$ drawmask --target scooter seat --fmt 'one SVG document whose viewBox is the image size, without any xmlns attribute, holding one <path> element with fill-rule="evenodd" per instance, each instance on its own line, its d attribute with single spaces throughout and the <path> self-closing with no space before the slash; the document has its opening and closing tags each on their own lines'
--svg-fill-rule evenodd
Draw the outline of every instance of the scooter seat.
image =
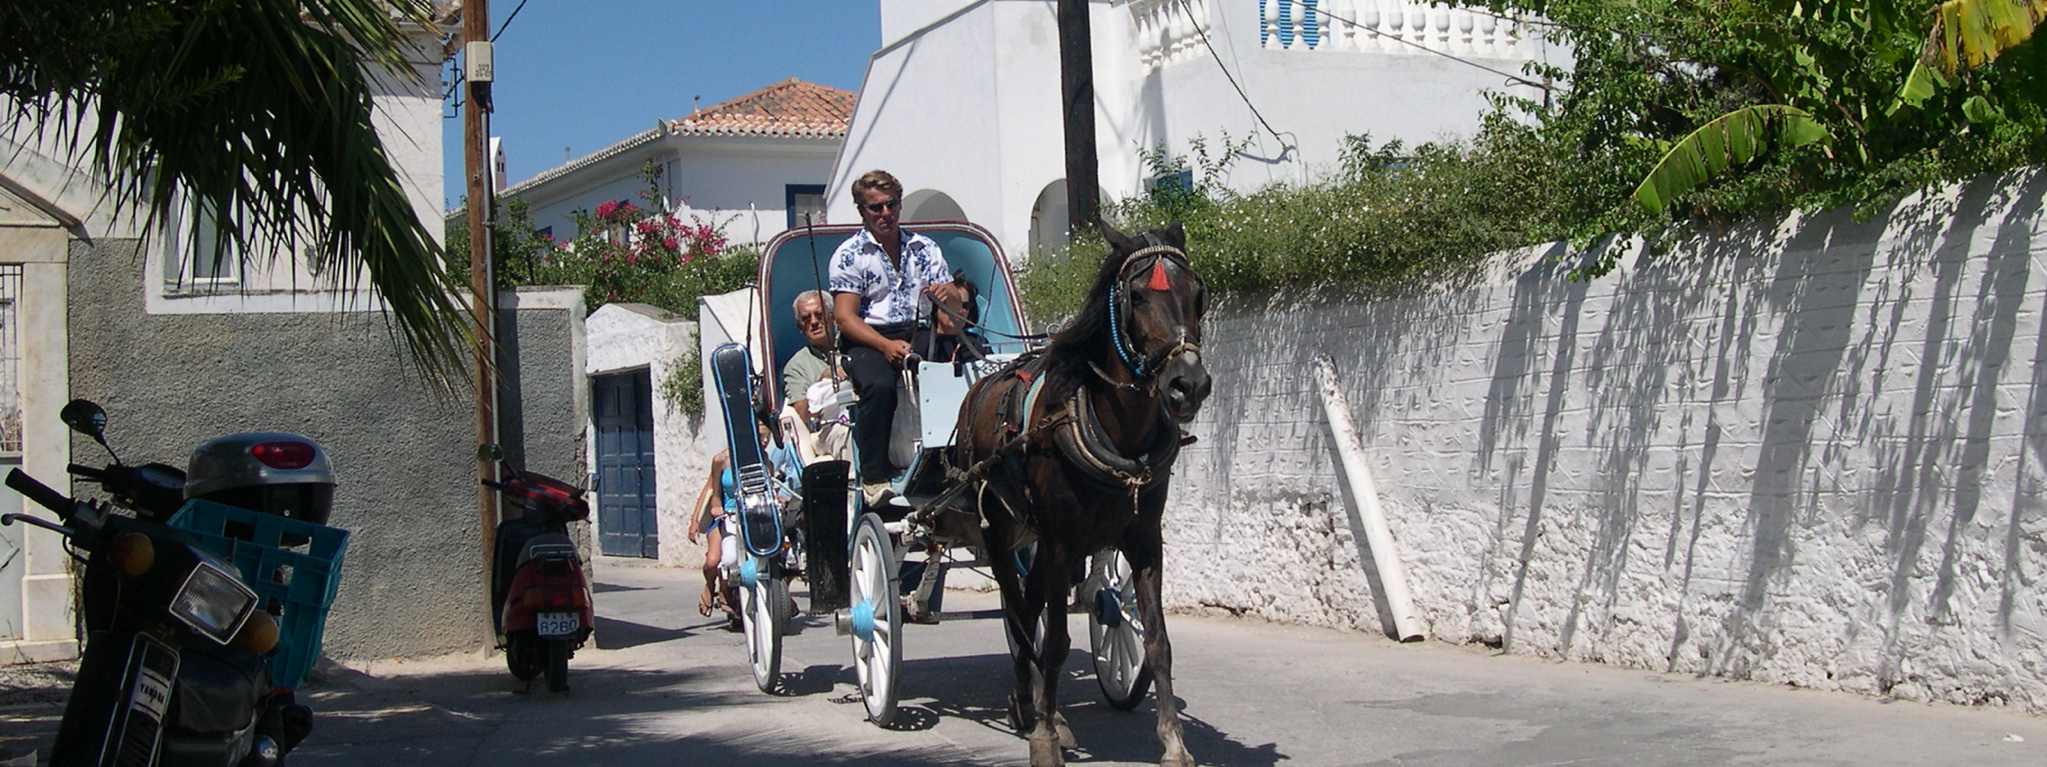
<svg viewBox="0 0 2047 767">
<path fill-rule="evenodd" d="M 543 533 L 528 539 L 522 549 L 518 561 L 518 566 L 522 567 L 529 562 L 536 559 L 568 559 L 580 563 L 580 557 L 573 542 L 567 535 L 558 533 Z"/>
<path fill-rule="evenodd" d="M 253 722 L 265 696 L 271 689 L 270 664 L 261 656 L 236 648 L 213 645 L 204 641 L 191 641 L 181 648 L 180 663 L 169 720 L 176 731 L 195 734 L 223 734 L 238 731 Z"/>
</svg>

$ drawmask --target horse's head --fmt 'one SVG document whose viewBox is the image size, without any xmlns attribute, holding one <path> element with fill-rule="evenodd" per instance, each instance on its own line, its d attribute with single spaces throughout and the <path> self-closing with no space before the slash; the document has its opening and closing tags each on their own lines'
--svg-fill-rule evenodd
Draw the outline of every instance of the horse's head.
<svg viewBox="0 0 2047 767">
<path fill-rule="evenodd" d="M 1120 263 L 1108 298 L 1111 315 L 1112 344 L 1121 360 L 1141 379 L 1148 379 L 1169 417 L 1180 424 L 1193 420 L 1211 390 L 1211 381 L 1200 358 L 1201 322 L 1207 306 L 1206 286 L 1193 269 L 1184 251 L 1185 235 L 1181 224 L 1177 223 L 1130 238 L 1105 224 L 1101 228 L 1113 251 L 1109 260 Z"/>
</svg>

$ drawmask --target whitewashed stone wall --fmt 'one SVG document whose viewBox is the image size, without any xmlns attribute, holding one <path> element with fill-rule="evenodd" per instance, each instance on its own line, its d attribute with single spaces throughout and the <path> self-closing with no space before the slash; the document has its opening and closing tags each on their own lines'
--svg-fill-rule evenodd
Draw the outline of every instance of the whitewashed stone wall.
<svg viewBox="0 0 2047 767">
<path fill-rule="evenodd" d="M 696 343 L 697 324 L 655 307 L 639 304 L 606 304 L 586 318 L 589 353 L 586 370 L 591 376 L 647 368 L 654 390 L 652 400 L 655 449 L 658 561 L 668 567 L 700 566 L 704 556 L 704 545 L 687 542 L 689 508 L 709 473 L 710 457 L 716 452 L 701 435 L 704 419 L 681 412 L 662 397 L 660 387 L 677 360 Z M 596 466 L 594 424 L 592 428 L 590 466 Z"/>
<path fill-rule="evenodd" d="M 1492 645 L 1517 653 L 1835 689 L 1915 700 L 2008 704 L 2047 712 L 2047 505 L 2047 324 L 2047 266 L 2041 263 L 2042 178 L 1984 179 L 1911 201 L 1870 223 L 1833 211 L 1685 241 L 1662 253 L 1633 252 L 1612 275 L 1575 283 L 1546 258 L 1561 247 L 1501 256 L 1475 285 L 1412 297 L 1234 300 L 1210 319 L 1205 350 L 1216 387 L 1181 461 L 1167 523 L 1169 606 L 1365 630 L 1384 626 L 1350 526 L 1312 373 L 1316 355 L 1331 355 L 1343 380 L 1416 603 L 1436 640 Z"/>
</svg>

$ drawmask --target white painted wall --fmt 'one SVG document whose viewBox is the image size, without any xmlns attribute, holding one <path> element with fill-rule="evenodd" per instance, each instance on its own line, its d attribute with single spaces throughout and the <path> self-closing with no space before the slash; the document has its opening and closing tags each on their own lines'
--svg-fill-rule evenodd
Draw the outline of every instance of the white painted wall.
<svg viewBox="0 0 2047 767">
<path fill-rule="evenodd" d="M 1138 152 L 1164 144 L 1175 154 L 1189 155 L 1192 141 L 1203 139 L 1217 156 L 1227 139 L 1253 139 L 1232 166 L 1225 183 L 1243 192 L 1278 182 L 1302 182 L 1337 164 L 1345 135 L 1369 133 L 1377 143 L 1397 138 L 1410 143 L 1470 135 L 1486 105 L 1482 92 L 1507 89 L 1504 76 L 1376 40 L 1370 33 L 1350 30 L 1314 50 L 1261 41 L 1259 4 L 1218 0 L 1119 0 L 1090 3 L 1097 111 L 1097 147 L 1101 188 L 1110 200 L 1140 194 L 1149 173 Z M 874 167 L 892 171 L 910 191 L 934 189 L 948 194 L 1011 253 L 1028 252 L 1032 209 L 1047 185 L 1065 178 L 1057 31 L 1053 0 L 883 0 L 883 47 L 870 62 L 845 146 L 833 168 L 828 200 L 832 220 L 857 221 L 846 186 Z M 1529 58 L 1557 58 L 1531 42 L 1508 48 L 1480 46 L 1460 27 L 1477 16 L 1388 0 L 1381 4 L 1332 0 L 1323 6 L 1388 29 L 1395 11 L 1422 21 L 1420 43 L 1513 74 Z M 1449 30 L 1435 40 L 1435 26 Z"/>
<path fill-rule="evenodd" d="M 654 422 L 659 560 L 664 566 L 694 566 L 702 562 L 704 549 L 687 543 L 689 508 L 709 472 L 709 460 L 715 450 L 705 448 L 708 441 L 700 436 L 704 420 L 681 413 L 660 397 L 660 385 L 682 354 L 696 343 L 696 323 L 670 314 L 656 307 L 633 304 L 606 304 L 585 319 L 588 347 L 586 371 L 590 376 L 647 368 L 654 387 Z M 593 422 L 587 443 L 592 451 L 588 463 L 594 468 L 596 439 Z M 599 516 L 593 513 L 593 529 Z"/>
<path fill-rule="evenodd" d="M 1517 653 L 1924 700 L 2007 704 L 2047 712 L 2047 546 L 2047 349 L 2047 268 L 2040 264 L 2047 177 L 1984 179 L 1904 203 L 1888 218 L 1862 224 L 1841 211 L 1769 222 L 1630 259 L 1612 276 L 1571 283 L 1538 250 L 1501 256 L 1475 285 L 1404 300 L 1304 299 L 1226 302 L 1207 326 L 1204 352 L 1216 385 L 1178 467 L 1167 524 L 1169 606 L 1365 630 L 1383 626 L 1347 521 L 1313 379 L 1313 357 L 1330 354 L 1343 378 L 1417 606 L 1437 640 L 1502 646 Z"/>
</svg>

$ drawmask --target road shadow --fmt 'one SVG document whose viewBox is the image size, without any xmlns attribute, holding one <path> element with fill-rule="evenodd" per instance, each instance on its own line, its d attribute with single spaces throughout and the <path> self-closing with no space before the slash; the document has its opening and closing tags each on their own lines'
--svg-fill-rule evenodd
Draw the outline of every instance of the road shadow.
<svg viewBox="0 0 2047 767">
<path fill-rule="evenodd" d="M 796 767 L 800 765 L 950 765 L 972 760 L 964 753 L 947 749 L 903 747 L 846 751 L 846 746 L 803 736 L 756 737 L 673 733 L 647 727 L 645 722 L 687 720 L 695 714 L 756 709 L 773 718 L 777 700 L 746 687 L 705 690 L 719 673 L 708 669 L 658 672 L 598 667 L 571 670 L 571 692 L 547 693 L 541 684 L 524 694 L 502 668 L 478 666 L 454 672 L 383 677 L 349 676 L 302 690 L 301 697 L 316 710 L 316 731 L 290 758 L 294 766 L 384 764 L 548 763 L 553 764 L 739 764 Z M 784 676 L 806 686 L 821 675 L 828 683 L 837 669 L 827 667 Z M 532 728 L 530 721 L 548 722 L 545 728 Z"/>
<path fill-rule="evenodd" d="M 977 655 L 903 661 L 898 683 L 904 699 L 890 730 L 919 731 L 934 729 L 945 718 L 960 720 L 1017 738 L 1020 753 L 1024 737 L 1009 724 L 1008 697 L 1013 684 L 1011 658 L 1006 654 Z M 1102 762 L 1156 763 L 1163 752 L 1155 734 L 1157 717 L 1154 697 L 1130 711 L 1119 711 L 1108 705 L 1101 695 L 1085 653 L 1074 653 L 1065 665 L 1059 684 L 1060 708 L 1076 738 L 1077 748 L 1069 750 L 1069 761 L 1079 763 Z M 1254 745 L 1242 742 L 1185 709 L 1187 701 L 1181 698 L 1184 742 L 1200 764 L 1227 767 L 1269 767 L 1288 757 L 1273 743 Z M 819 665 L 805 669 L 806 676 L 825 677 L 857 687 L 857 677 L 853 667 Z M 833 701 L 859 706 L 857 694 Z"/>
<path fill-rule="evenodd" d="M 597 615 L 596 620 L 595 643 L 598 650 L 615 650 L 660 643 L 692 636 L 695 632 L 685 628 L 663 628 Z"/>
</svg>

